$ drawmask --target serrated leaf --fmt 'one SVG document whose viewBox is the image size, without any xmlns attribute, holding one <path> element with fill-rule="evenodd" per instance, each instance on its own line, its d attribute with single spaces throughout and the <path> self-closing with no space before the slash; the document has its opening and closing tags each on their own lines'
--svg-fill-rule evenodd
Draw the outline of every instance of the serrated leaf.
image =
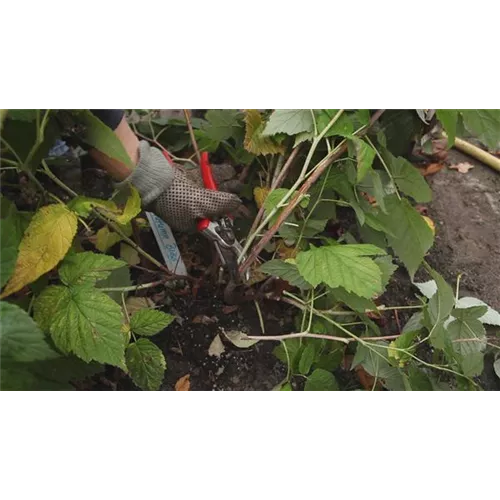
<svg viewBox="0 0 500 500">
<path fill-rule="evenodd" d="M 409 351 L 412 345 L 414 340 L 418 335 L 418 331 L 408 331 L 403 333 L 396 339 L 389 344 L 388 353 L 389 358 L 392 358 L 398 362 L 400 367 L 404 366 L 411 358 L 407 352 L 403 352 L 402 350 Z"/>
<path fill-rule="evenodd" d="M 484 354 L 481 352 L 473 352 L 464 355 L 462 359 L 460 364 L 462 369 L 463 374 L 468 377 L 473 377 L 481 375 L 484 369 Z"/>
<path fill-rule="evenodd" d="M 314 361 L 316 353 L 316 349 L 313 343 L 309 343 L 304 349 L 300 358 L 299 365 L 298 364 L 299 373 L 304 375 L 308 374 Z"/>
<path fill-rule="evenodd" d="M 430 273 L 436 284 L 437 290 L 435 294 L 429 299 L 428 310 L 431 320 L 433 324 L 439 323 L 445 320 L 450 314 L 453 308 L 455 301 L 454 293 L 451 287 L 440 274 L 431 269 Z"/>
<path fill-rule="evenodd" d="M 97 250 L 104 253 L 117 243 L 123 239 L 118 233 L 110 231 L 109 226 L 104 226 L 97 231 L 96 235 L 95 246 Z"/>
<path fill-rule="evenodd" d="M 124 164 L 131 169 L 136 168 L 120 140 L 113 130 L 106 125 L 89 110 L 77 110 L 73 113 L 85 127 L 81 135 L 82 140 L 89 145 L 93 147 L 107 156 Z"/>
<path fill-rule="evenodd" d="M 21 235 L 17 228 L 13 215 L 0 220 L 0 290 L 5 285 L 11 276 L 15 268 L 19 250 L 18 250 L 21 239 Z"/>
<path fill-rule="evenodd" d="M 326 133 L 324 137 L 329 137 L 337 135 L 348 137 L 352 136 L 354 129 L 353 119 L 357 118 L 344 112 Z M 318 131 L 320 133 L 327 127 L 329 123 L 337 114 L 340 111 L 336 109 L 325 109 L 315 111 Z"/>
<path fill-rule="evenodd" d="M 58 356 L 49 346 L 43 333 L 27 312 L 16 305 L 1 301 L 0 304 L 0 316 L 1 320 L 0 337 L 0 354 L 2 363 L 6 360 L 10 360 L 22 362 L 28 362 L 36 360 L 52 359 Z"/>
<path fill-rule="evenodd" d="M 293 145 L 293 149 L 299 145 L 304 142 L 308 141 L 312 141 L 314 138 L 314 133 L 312 132 L 304 132 L 300 133 L 295 136 L 295 140 Z"/>
<path fill-rule="evenodd" d="M 413 314 L 407 322 L 403 328 L 402 333 L 404 333 L 414 331 L 419 331 L 424 327 L 423 320 L 423 314 L 420 310 L 419 312 Z"/>
<path fill-rule="evenodd" d="M 278 133 L 284 133 L 288 135 L 295 135 L 304 132 L 312 132 L 314 126 L 313 124 L 312 111 L 308 109 L 302 109 L 296 110 L 290 109 L 286 110 L 275 110 L 271 115 L 267 123 L 263 132 L 264 136 L 274 135 Z"/>
<path fill-rule="evenodd" d="M 382 290 L 381 271 L 375 262 L 366 256 L 386 254 L 383 250 L 368 244 L 352 244 L 317 247 L 312 247 L 309 251 L 301 252 L 297 255 L 296 261 L 299 272 L 314 288 L 322 282 L 333 288 L 341 287 L 362 297 L 370 298 Z"/>
<path fill-rule="evenodd" d="M 408 380 L 410 387 L 412 391 L 430 391 L 434 390 L 432 383 L 429 377 L 426 373 L 415 366 L 411 365 L 408 370 Z"/>
<path fill-rule="evenodd" d="M 221 109 L 223 110 L 212 109 L 206 112 L 205 118 L 208 123 L 203 125 L 203 130 L 209 140 L 219 142 L 229 139 L 234 136 L 241 127 L 239 120 L 241 114 L 238 110 Z"/>
<path fill-rule="evenodd" d="M 353 293 L 348 292 L 342 288 L 336 288 L 331 290 L 331 293 L 336 300 L 348 306 L 352 310 L 357 312 L 364 313 L 368 310 L 376 310 L 377 307 L 373 301 L 363 297 L 359 297 L 359 296 Z"/>
<path fill-rule="evenodd" d="M 487 306 L 478 305 L 466 308 L 458 308 L 452 311 L 451 314 L 454 317 L 463 321 L 471 319 L 480 319 L 487 312 L 488 308 Z"/>
<path fill-rule="evenodd" d="M 65 297 L 67 289 L 65 286 L 57 285 L 53 285 L 45 288 L 35 300 L 33 305 L 34 311 L 34 318 L 36 322 L 45 333 L 49 334 L 52 321 L 56 312 L 61 309 L 61 304 Z"/>
<path fill-rule="evenodd" d="M 433 244 L 434 238 L 432 231 L 422 217 L 410 204 L 406 199 L 400 200 L 394 195 L 386 197 L 387 214 L 379 213 L 378 216 L 387 227 L 391 230 L 391 234 L 387 234 L 388 243 L 394 250 L 397 256 L 402 260 L 410 275 L 412 280 L 424 257 Z"/>
<path fill-rule="evenodd" d="M 285 150 L 283 145 L 276 144 L 269 136 L 263 136 L 262 134 L 265 124 L 259 110 L 245 110 L 245 119 L 246 129 L 245 133 L 244 146 L 247 151 L 256 155 L 279 154 L 284 154 Z"/>
<path fill-rule="evenodd" d="M 126 262 L 107 255 L 90 252 L 82 252 L 67 256 L 64 260 L 59 270 L 59 275 L 63 283 L 67 285 L 77 285 L 87 283 L 94 283 L 97 281 L 105 279 L 109 276 L 112 270 L 125 266 Z"/>
<path fill-rule="evenodd" d="M 64 205 L 58 204 L 43 207 L 35 214 L 28 227 L 19 246 L 19 253 L 15 269 L 0 298 L 5 297 L 21 289 L 55 267 L 68 251 L 75 235 L 77 227 L 77 216 Z"/>
<path fill-rule="evenodd" d="M 306 391 L 335 391 L 339 390 L 338 384 L 333 374 L 323 369 L 319 368 L 314 370 L 311 375 L 307 378 L 304 389 Z"/>
<path fill-rule="evenodd" d="M 175 318 L 175 316 L 153 309 L 141 309 L 133 314 L 130 320 L 130 326 L 132 331 L 138 335 L 147 336 L 151 336 L 157 334 L 169 325 Z"/>
<path fill-rule="evenodd" d="M 376 155 L 375 150 L 368 144 L 364 141 L 358 138 L 353 136 L 350 140 L 354 143 L 356 151 L 357 161 L 357 182 L 361 182 L 365 177 L 372 167 L 373 162 Z"/>
<path fill-rule="evenodd" d="M 162 351 L 148 339 L 141 338 L 129 345 L 126 351 L 126 360 L 128 371 L 134 382 L 137 386 L 144 390 L 158 390 L 162 384 L 166 367 L 166 362 Z"/>
<path fill-rule="evenodd" d="M 492 308 L 482 301 L 473 297 L 463 297 L 458 300 L 456 304 L 456 308 L 468 308 L 474 306 L 486 306 L 487 310 L 485 314 L 478 319 L 483 323 L 493 325 L 500 326 L 500 313 L 496 311 Z"/>
<path fill-rule="evenodd" d="M 278 259 L 274 259 L 265 263 L 260 267 L 260 271 L 273 276 L 276 276 L 286 281 L 292 285 L 304 290 L 310 289 L 311 287 L 300 274 L 295 264 L 283 261 Z"/>
<path fill-rule="evenodd" d="M 400 191 L 411 197 L 416 201 L 422 203 L 431 201 L 432 197 L 432 192 L 424 177 L 419 172 L 409 161 L 402 157 L 395 157 L 387 150 L 383 152 L 384 158 L 396 184 Z"/>
<path fill-rule="evenodd" d="M 49 331 L 56 346 L 62 351 L 66 353 L 72 352 L 80 358 L 88 362 L 92 360 L 125 368 L 124 356 L 125 338 L 121 330 L 122 320 L 122 312 L 120 306 L 104 293 L 88 286 L 75 286 L 70 288 L 64 287 L 57 287 L 59 296 L 57 300 L 58 306 L 51 319 Z M 55 303 L 57 299 L 51 296 L 51 304 Z"/>
<path fill-rule="evenodd" d="M 130 269 L 126 266 L 125 266 L 112 270 L 108 277 L 103 280 L 97 282 L 96 285 L 97 288 L 119 288 L 128 287 L 132 286 L 132 282 L 130 276 Z M 121 305 L 122 303 L 122 292 L 118 290 L 119 291 L 112 291 L 104 292 L 116 302 Z"/>
<path fill-rule="evenodd" d="M 140 257 L 138 251 L 129 245 L 125 243 L 120 243 L 120 258 L 124 260 L 129 266 L 134 266 L 140 264 Z"/>
<path fill-rule="evenodd" d="M 393 263 L 391 256 L 381 256 L 383 257 L 378 257 L 373 260 L 379 267 L 383 276 L 381 278 L 383 291 L 385 290 L 393 274 L 399 267 Z"/>
<path fill-rule="evenodd" d="M 486 346 L 486 332 L 481 322 L 477 319 L 470 319 L 466 317 L 461 318 L 457 318 L 447 324 L 446 329 L 455 351 L 464 356 L 474 352 L 482 352 Z M 469 341 L 466 339 L 472 339 Z"/>
<path fill-rule="evenodd" d="M 104 200 L 82 196 L 77 197 L 72 199 L 67 205 L 68 207 L 82 217 L 88 217 L 91 213 L 93 208 L 97 207 L 103 209 L 110 212 L 114 214 L 120 212 L 115 202 L 108 200 Z"/>
</svg>

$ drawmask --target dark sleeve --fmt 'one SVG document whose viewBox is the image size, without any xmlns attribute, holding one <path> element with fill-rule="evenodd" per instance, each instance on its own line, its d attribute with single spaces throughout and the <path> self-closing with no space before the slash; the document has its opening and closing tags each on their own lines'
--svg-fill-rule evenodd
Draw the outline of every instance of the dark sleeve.
<svg viewBox="0 0 500 500">
<path fill-rule="evenodd" d="M 124 115 L 124 110 L 106 110 L 103 109 L 99 110 L 89 110 L 104 123 L 113 130 L 115 130 L 122 119 Z"/>
</svg>

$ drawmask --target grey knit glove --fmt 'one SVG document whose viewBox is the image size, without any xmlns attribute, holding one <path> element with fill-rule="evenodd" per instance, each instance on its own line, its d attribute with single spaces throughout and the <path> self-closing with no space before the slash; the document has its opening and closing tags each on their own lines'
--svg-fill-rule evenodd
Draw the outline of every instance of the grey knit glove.
<svg viewBox="0 0 500 500">
<path fill-rule="evenodd" d="M 144 207 L 154 212 L 173 228 L 180 231 L 187 231 L 195 229 L 197 220 L 204 218 L 216 218 L 238 210 L 241 204 L 240 200 L 236 195 L 220 191 L 213 191 L 204 189 L 200 174 L 193 171 L 186 175 L 182 168 L 168 161 L 159 149 L 151 146 L 147 141 L 141 141 L 139 161 L 137 166 L 133 172 L 124 182 L 133 184 L 140 193 Z M 217 170 L 214 165 L 214 177 L 217 183 Z M 225 184 L 221 183 L 218 189 L 223 189 Z"/>
</svg>

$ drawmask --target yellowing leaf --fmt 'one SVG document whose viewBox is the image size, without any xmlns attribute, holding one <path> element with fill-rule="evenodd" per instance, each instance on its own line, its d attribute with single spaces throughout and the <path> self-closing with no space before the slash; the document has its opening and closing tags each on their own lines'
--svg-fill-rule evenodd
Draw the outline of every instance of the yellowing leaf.
<svg viewBox="0 0 500 500">
<path fill-rule="evenodd" d="M 245 115 L 246 130 L 245 134 L 244 145 L 245 149 L 251 153 L 258 155 L 275 154 L 284 154 L 284 146 L 275 143 L 272 138 L 261 135 L 265 127 L 261 114 L 258 110 L 246 110 Z"/>
<path fill-rule="evenodd" d="M 115 232 L 111 232 L 107 226 L 105 226 L 98 230 L 96 234 L 95 247 L 100 251 L 104 253 L 106 252 L 114 245 L 122 239 L 120 235 Z"/>
<path fill-rule="evenodd" d="M 433 220 L 427 216 L 422 216 L 424 220 L 425 220 L 427 224 L 431 229 L 434 235 L 435 235 L 435 224 Z"/>
<path fill-rule="evenodd" d="M 14 272 L 0 298 L 3 298 L 21 289 L 55 267 L 62 259 L 69 249 L 77 229 L 77 216 L 64 205 L 57 204 L 43 207 L 33 217 L 24 235 L 19 247 L 19 253 Z"/>
<path fill-rule="evenodd" d="M 140 213 L 141 209 L 141 199 L 139 193 L 135 187 L 130 186 L 131 193 L 127 200 L 122 214 L 118 216 L 115 220 L 120 224 L 125 224 L 129 222 L 136 216 Z"/>
<path fill-rule="evenodd" d="M 127 244 L 123 243 L 120 246 L 120 257 L 124 260 L 130 265 L 138 265 L 140 262 L 140 258 L 138 252 L 133 248 Z"/>
<path fill-rule="evenodd" d="M 270 191 L 270 188 L 264 187 L 255 187 L 253 191 L 255 201 L 258 208 L 260 209 L 264 203 L 265 200 L 267 196 Z"/>
</svg>

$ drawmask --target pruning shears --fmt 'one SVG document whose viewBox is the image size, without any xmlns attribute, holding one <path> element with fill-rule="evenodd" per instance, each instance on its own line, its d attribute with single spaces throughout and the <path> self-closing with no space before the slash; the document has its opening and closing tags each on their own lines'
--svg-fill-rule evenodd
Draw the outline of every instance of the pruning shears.
<svg viewBox="0 0 500 500">
<path fill-rule="evenodd" d="M 234 235 L 232 219 L 228 216 L 224 216 L 214 221 L 207 218 L 200 220 L 197 225 L 197 229 L 208 239 L 214 244 L 221 261 L 223 267 L 227 268 L 230 278 L 230 284 L 240 284 L 242 280 L 238 268 L 238 261 L 239 257 L 242 253 L 242 248 Z M 207 152 L 203 152 L 201 155 L 200 169 L 205 189 L 218 191 L 218 189 L 212 174 L 212 169 L 209 161 Z M 248 279 L 248 274 L 247 272 L 245 278 Z"/>
</svg>

